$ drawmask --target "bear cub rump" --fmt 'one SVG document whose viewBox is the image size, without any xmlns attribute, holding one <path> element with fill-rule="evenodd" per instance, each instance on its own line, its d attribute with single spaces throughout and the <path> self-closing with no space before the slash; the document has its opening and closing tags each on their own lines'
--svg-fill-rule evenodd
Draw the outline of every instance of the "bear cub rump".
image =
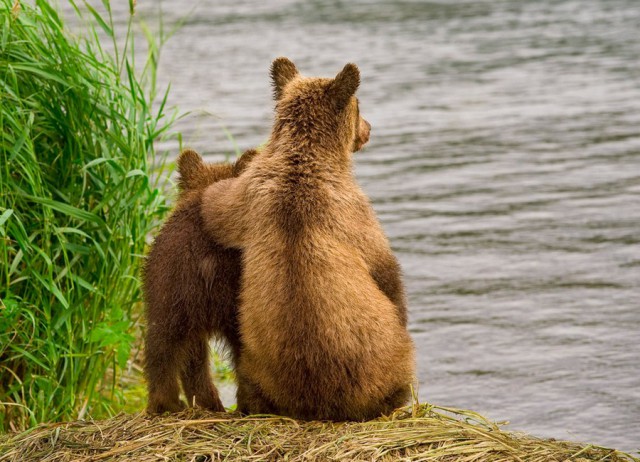
<svg viewBox="0 0 640 462">
<path fill-rule="evenodd" d="M 215 182 L 204 190 L 201 205 L 202 222 L 213 241 L 243 251 L 243 266 L 238 316 L 242 350 L 237 366 L 239 411 L 250 413 L 274 413 L 305 419 L 362 420 L 388 413 L 406 402 L 414 375 L 414 348 L 406 327 L 406 310 L 399 266 L 371 206 L 352 174 L 352 153 L 368 142 L 370 126 L 360 115 L 355 93 L 360 83 L 358 67 L 348 64 L 334 79 L 302 77 L 289 59 L 277 58 L 271 67 L 276 103 L 274 127 L 267 145 L 238 177 Z"/>
<path fill-rule="evenodd" d="M 236 163 L 204 164 L 197 152 L 186 150 L 178 157 L 179 184 L 180 194 L 174 211 L 167 220 L 153 243 L 144 267 L 143 276 L 147 325 L 144 369 L 148 385 L 149 397 L 147 410 L 152 413 L 175 412 L 185 407 L 179 398 L 179 376 L 189 405 L 195 404 L 215 411 L 225 411 L 211 378 L 209 359 L 209 341 L 212 335 L 224 341 L 230 349 L 232 366 L 236 364 L 240 353 L 237 319 L 237 301 L 241 269 L 241 256 L 239 250 L 225 248 L 217 244 L 206 235 L 200 213 L 202 191 L 209 185 L 220 180 L 238 176 L 256 154 L 255 150 L 248 150 Z"/>
</svg>

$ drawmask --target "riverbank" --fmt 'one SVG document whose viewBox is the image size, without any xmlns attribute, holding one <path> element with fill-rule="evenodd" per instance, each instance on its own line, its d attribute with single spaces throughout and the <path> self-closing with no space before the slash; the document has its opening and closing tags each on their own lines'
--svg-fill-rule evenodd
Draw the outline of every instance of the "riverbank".
<svg viewBox="0 0 640 462">
<path fill-rule="evenodd" d="M 472 412 L 423 404 L 405 408 L 388 417 L 361 423 L 303 422 L 280 417 L 266 416 L 240 417 L 234 414 L 210 413 L 193 409 L 169 416 L 149 417 L 143 413 L 119 415 L 111 419 L 96 421 L 80 421 L 42 425 L 21 433 L 0 436 L 0 462 L 29 461 L 65 462 L 78 460 L 105 461 L 135 460 L 141 462 L 164 460 L 196 461 L 233 460 L 272 460 L 309 461 L 340 460 L 411 461 L 424 460 L 448 462 L 495 461 L 636 461 L 640 460 L 619 451 L 579 443 L 540 439 L 527 435 L 501 430 L 499 426 Z"/>
</svg>

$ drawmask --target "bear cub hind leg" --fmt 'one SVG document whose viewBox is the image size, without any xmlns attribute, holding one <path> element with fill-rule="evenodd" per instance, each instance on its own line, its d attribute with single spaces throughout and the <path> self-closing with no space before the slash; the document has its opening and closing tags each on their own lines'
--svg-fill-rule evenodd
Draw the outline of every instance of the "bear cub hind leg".
<svg viewBox="0 0 640 462">
<path fill-rule="evenodd" d="M 145 372 L 148 382 L 149 394 L 147 410 L 152 413 L 177 412 L 185 408 L 185 404 L 179 399 L 180 391 L 177 378 L 179 366 L 183 361 L 184 354 L 181 342 L 166 336 L 162 329 L 154 329 L 150 327 L 147 335 L 145 349 Z"/>
<path fill-rule="evenodd" d="M 188 401 L 188 406 L 199 406 L 214 411 L 225 412 L 224 407 L 219 397 L 218 391 L 213 382 L 209 365 L 209 346 L 208 339 L 204 334 L 201 337 L 192 339 L 186 349 L 186 359 L 181 374 L 181 379 L 185 395 Z"/>
</svg>

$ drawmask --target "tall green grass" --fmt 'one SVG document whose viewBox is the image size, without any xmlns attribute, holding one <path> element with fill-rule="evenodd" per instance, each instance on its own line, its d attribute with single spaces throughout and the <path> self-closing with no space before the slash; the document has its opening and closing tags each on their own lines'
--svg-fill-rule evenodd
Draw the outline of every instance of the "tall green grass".
<svg viewBox="0 0 640 462">
<path fill-rule="evenodd" d="M 88 4 L 70 4 L 88 25 L 80 38 L 70 33 L 60 14 L 45 0 L 23 2 L 0 0 L 0 430 L 19 429 L 44 421 L 103 415 L 116 411 L 123 401 L 116 382 L 129 357 L 140 296 L 139 268 L 146 238 L 167 208 L 162 189 L 153 179 L 165 177 L 150 171 L 155 154 L 153 142 L 167 135 L 174 114 L 165 114 L 166 93 L 156 94 L 156 75 L 159 47 L 147 31 L 146 58 L 143 63 L 135 63 L 133 0 L 129 0 L 131 19 L 123 36 L 116 37 L 108 0 L 103 0 L 102 14 Z M 110 53 L 100 44 L 106 37 Z"/>
</svg>

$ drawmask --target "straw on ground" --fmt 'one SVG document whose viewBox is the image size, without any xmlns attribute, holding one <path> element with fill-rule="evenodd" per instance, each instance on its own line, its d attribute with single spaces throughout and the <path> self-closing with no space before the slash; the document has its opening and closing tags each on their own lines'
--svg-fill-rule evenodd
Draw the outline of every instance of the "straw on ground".
<svg viewBox="0 0 640 462">
<path fill-rule="evenodd" d="M 152 417 L 144 414 L 121 414 L 111 419 L 98 421 L 81 421 L 43 425 L 19 434 L 2 436 L 0 440 L 0 462 L 37 460 L 46 462 L 135 460 L 141 462 L 164 460 L 179 461 L 256 460 L 323 461 L 327 460 L 354 461 L 414 461 L 423 460 L 448 462 L 499 461 L 545 462 L 550 461 L 640 461 L 629 455 L 615 450 L 577 443 L 542 439 L 501 430 L 497 425 L 472 412 L 423 404 L 399 410 L 394 415 L 367 422 L 303 422 L 277 416 L 256 416 L 242 417 L 233 414 L 213 413 L 191 409 L 178 414 Z"/>
</svg>

